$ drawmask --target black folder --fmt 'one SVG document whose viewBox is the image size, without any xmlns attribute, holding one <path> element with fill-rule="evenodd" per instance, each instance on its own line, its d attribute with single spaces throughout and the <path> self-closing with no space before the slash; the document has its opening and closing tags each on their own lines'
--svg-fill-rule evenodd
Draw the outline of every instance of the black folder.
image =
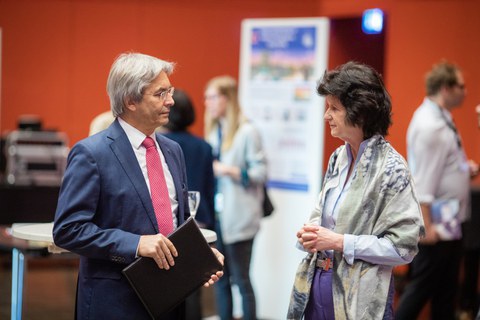
<svg viewBox="0 0 480 320">
<path fill-rule="evenodd" d="M 175 265 L 168 270 L 160 269 L 156 263 L 152 258 L 144 257 L 139 258 L 125 268 L 123 272 L 149 313 L 153 319 L 159 319 L 161 315 L 171 310 L 176 306 L 185 300 L 185 298 L 209 280 L 211 276 L 223 268 L 202 234 L 198 226 L 193 218 L 189 218 L 186 222 L 179 227 L 168 237 L 177 249 L 178 255 L 175 259 Z"/>
</svg>

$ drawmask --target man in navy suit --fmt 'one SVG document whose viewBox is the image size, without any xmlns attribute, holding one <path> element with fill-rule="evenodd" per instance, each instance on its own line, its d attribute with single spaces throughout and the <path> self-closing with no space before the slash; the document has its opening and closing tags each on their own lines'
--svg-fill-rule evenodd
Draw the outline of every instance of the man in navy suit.
<svg viewBox="0 0 480 320">
<path fill-rule="evenodd" d="M 174 228 L 182 224 L 189 216 L 187 194 L 188 190 L 183 153 L 178 144 L 156 133 L 156 128 L 167 123 L 170 109 L 174 104 L 172 96 L 174 90 L 168 77 L 173 72 L 173 64 L 147 55 L 136 53 L 127 53 L 119 56 L 112 66 L 107 83 L 107 88 L 113 115 L 116 119 L 108 128 L 77 143 L 72 149 L 68 157 L 67 166 L 59 197 L 53 232 L 55 244 L 80 255 L 80 262 L 77 291 L 76 319 L 150 319 L 148 313 L 122 273 L 123 268 L 140 256 L 153 258 L 160 268 L 169 269 L 174 267 L 176 255 L 180 254 L 168 239 L 165 230 L 159 230 L 150 192 L 150 184 L 147 171 L 146 149 L 141 145 L 146 137 L 151 137 L 155 142 L 165 177 L 169 199 L 162 199 L 170 203 Z M 184 319 L 184 308 L 182 304 L 161 319 Z M 223 273 L 218 271 L 205 285 L 212 285 Z M 217 250 L 212 249 L 222 263 L 224 258 Z M 171 288 L 159 288 L 166 291 Z"/>
</svg>

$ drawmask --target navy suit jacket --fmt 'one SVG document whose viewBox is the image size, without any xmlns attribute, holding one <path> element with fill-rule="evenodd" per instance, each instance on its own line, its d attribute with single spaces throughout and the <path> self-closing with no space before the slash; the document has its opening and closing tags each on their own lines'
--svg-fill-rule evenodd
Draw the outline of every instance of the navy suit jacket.
<svg viewBox="0 0 480 320">
<path fill-rule="evenodd" d="M 136 252 L 140 236 L 159 233 L 150 195 L 142 172 L 127 136 L 116 119 L 109 128 L 77 143 L 68 155 L 67 166 L 59 196 L 53 231 L 55 245 L 80 255 L 76 313 L 77 319 L 151 319 L 145 309 L 122 273 L 122 269 L 135 260 Z M 156 137 L 174 181 L 178 203 L 177 220 L 181 225 L 189 215 L 187 195 L 188 190 L 185 166 L 182 150 L 178 144 L 158 134 Z"/>
<path fill-rule="evenodd" d="M 165 133 L 165 136 L 177 142 L 181 147 L 185 158 L 188 186 L 190 190 L 199 191 L 201 195 L 201 199 L 195 219 L 204 224 L 206 228 L 213 230 L 215 225 L 214 197 L 215 189 L 215 178 L 213 170 L 213 162 L 212 147 L 204 140 L 185 131 L 173 132 Z"/>
</svg>

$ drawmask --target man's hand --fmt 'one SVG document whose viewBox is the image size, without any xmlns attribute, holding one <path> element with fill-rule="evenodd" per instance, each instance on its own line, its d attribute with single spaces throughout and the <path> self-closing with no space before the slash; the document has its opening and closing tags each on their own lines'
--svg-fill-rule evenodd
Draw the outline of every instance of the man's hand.
<svg viewBox="0 0 480 320">
<path fill-rule="evenodd" d="M 212 285 L 220 279 L 223 275 L 223 271 L 219 271 L 215 274 L 211 275 L 211 277 L 204 285 L 204 287 L 208 287 Z M 213 248 L 212 249 L 212 250 L 219 261 L 222 265 L 223 267 L 224 263 L 224 257 L 217 249 Z"/>
<path fill-rule="evenodd" d="M 472 178 L 478 175 L 479 173 L 479 164 L 474 161 L 475 160 L 469 159 L 468 162 L 469 167 L 470 175 Z"/>
<path fill-rule="evenodd" d="M 433 225 L 430 224 L 427 228 L 427 226 L 425 226 L 425 236 L 419 240 L 419 243 L 425 245 L 432 245 L 436 244 L 439 240 L 438 234 L 437 233 Z"/>
<path fill-rule="evenodd" d="M 432 222 L 431 221 L 431 204 L 427 203 L 420 203 L 421 207 L 422 215 L 424 223 L 425 231 L 425 236 L 419 240 L 419 243 L 425 245 L 432 245 L 438 242 L 439 238 L 434 226 Z"/>
<path fill-rule="evenodd" d="M 172 242 L 166 237 L 161 234 L 157 234 L 155 235 L 145 235 L 140 237 L 138 249 L 138 255 L 140 256 L 153 258 L 159 267 L 160 269 L 164 269 L 168 270 L 172 266 L 174 266 L 174 257 L 178 257 L 178 253 Z"/>
</svg>

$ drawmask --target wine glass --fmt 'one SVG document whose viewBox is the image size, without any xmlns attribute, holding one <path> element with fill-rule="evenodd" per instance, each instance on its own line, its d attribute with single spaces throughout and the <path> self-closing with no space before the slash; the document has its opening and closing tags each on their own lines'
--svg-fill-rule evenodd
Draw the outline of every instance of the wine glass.
<svg viewBox="0 0 480 320">
<path fill-rule="evenodd" d="M 198 191 L 188 191 L 188 202 L 190 211 L 190 215 L 194 218 L 198 209 L 200 201 L 200 192 Z"/>
</svg>

